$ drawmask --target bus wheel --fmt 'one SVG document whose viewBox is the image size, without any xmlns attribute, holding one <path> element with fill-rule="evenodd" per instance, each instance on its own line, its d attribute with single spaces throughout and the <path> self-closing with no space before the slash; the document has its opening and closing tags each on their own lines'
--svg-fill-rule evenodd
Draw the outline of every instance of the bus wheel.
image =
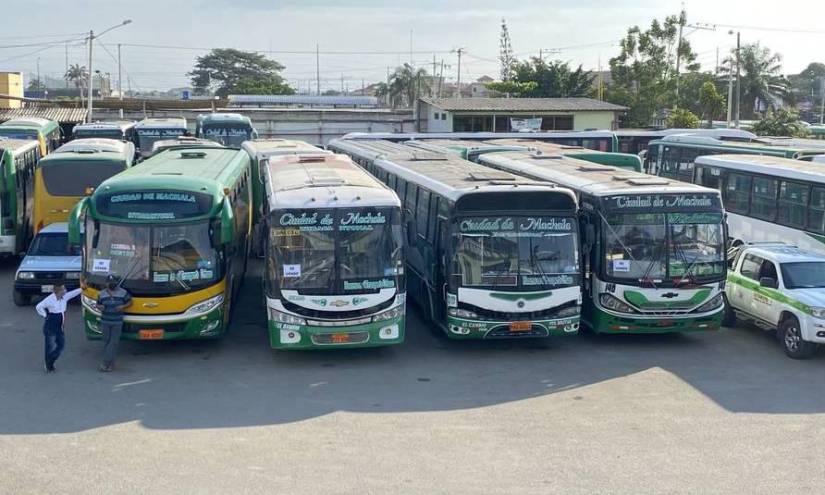
<svg viewBox="0 0 825 495">
<path fill-rule="evenodd" d="M 784 319 L 779 327 L 782 345 L 787 356 L 794 359 L 805 359 L 811 357 L 817 349 L 817 345 L 803 340 L 799 322 L 795 317 L 791 316 Z"/>
<path fill-rule="evenodd" d="M 722 323 L 723 327 L 733 327 L 737 324 L 737 319 L 734 310 L 728 301 L 726 295 L 724 297 L 723 295 L 725 308 Z"/>
<path fill-rule="evenodd" d="M 31 301 L 31 297 L 20 292 L 14 289 L 13 294 L 13 301 L 16 306 L 25 306 L 29 305 Z"/>
</svg>

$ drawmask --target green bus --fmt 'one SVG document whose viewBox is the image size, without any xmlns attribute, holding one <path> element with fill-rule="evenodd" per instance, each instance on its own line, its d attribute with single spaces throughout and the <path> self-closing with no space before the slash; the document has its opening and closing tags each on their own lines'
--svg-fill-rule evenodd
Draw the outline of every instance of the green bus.
<svg viewBox="0 0 825 495">
<path fill-rule="evenodd" d="M 58 122 L 47 119 L 35 117 L 25 117 L 12 119 L 0 124 L 0 138 L 16 139 L 21 140 L 35 140 L 39 143 L 41 157 L 46 155 L 60 146 L 62 141 L 62 131 Z"/>
<path fill-rule="evenodd" d="M 243 142 L 257 138 L 258 134 L 253 126 L 250 118 L 237 113 L 210 113 L 197 117 L 195 137 L 211 140 L 219 143 L 227 147 L 240 148 Z"/>
<path fill-rule="evenodd" d="M 0 167 L 2 167 L 2 177 L 0 181 L 0 255 L 4 256 L 21 254 L 26 250 L 33 235 L 33 216 L 35 173 L 41 157 L 41 149 L 38 141 L 34 140 L 0 139 Z"/>
<path fill-rule="evenodd" d="M 483 141 L 498 139 L 513 139 L 528 138 L 532 140 L 547 142 L 568 146 L 575 146 L 605 152 L 618 152 L 618 140 L 615 133 L 611 131 L 554 131 L 552 132 L 532 132 L 528 133 L 512 132 L 457 132 L 441 133 L 437 132 L 431 133 L 351 133 L 344 136 L 340 140 L 350 140 L 354 139 L 362 141 L 371 140 L 380 140 L 396 142 L 425 139 L 449 139 Z"/>
<path fill-rule="evenodd" d="M 585 298 L 582 316 L 583 323 L 598 333 L 656 333 L 713 330 L 720 328 L 724 310 L 723 293 L 726 274 L 726 238 L 725 215 L 719 191 L 677 181 L 564 157 L 528 152 L 507 152 L 481 155 L 480 162 L 494 170 L 516 174 L 538 181 L 545 181 L 576 191 L 580 206 L 580 231 L 583 238 L 582 258 Z"/>
<path fill-rule="evenodd" d="M 539 183 L 505 172 L 499 172 L 460 158 L 454 153 L 438 153 L 388 141 L 343 139 L 330 142 L 328 148 L 348 154 L 374 176 L 396 191 L 403 205 L 406 230 L 408 295 L 419 305 L 426 317 L 452 339 L 484 339 L 545 337 L 577 334 L 579 325 L 581 298 L 576 197 L 570 190 L 544 182 Z"/>
<path fill-rule="evenodd" d="M 142 120 L 135 125 L 135 130 L 137 137 L 137 144 L 141 157 L 147 158 L 152 155 L 154 143 L 158 141 L 175 139 L 181 136 L 185 136 L 189 134 L 186 118 L 181 118 L 172 117 L 170 118 L 146 118 Z"/>
<path fill-rule="evenodd" d="M 654 140 L 661 139 L 669 135 L 682 134 L 697 136 L 711 137 L 725 141 L 740 142 L 750 142 L 758 137 L 751 132 L 739 129 L 688 129 L 672 128 L 655 130 L 651 129 L 621 129 L 614 131 L 617 137 L 618 143 L 618 152 L 639 155 L 647 150 L 649 143 Z"/>
<path fill-rule="evenodd" d="M 658 140 L 650 141 L 644 167 L 649 174 L 675 179 L 685 182 L 693 182 L 693 175 L 694 163 L 697 157 L 702 156 L 721 154 L 745 154 L 762 155 L 810 161 L 814 156 L 823 154 L 823 149 L 801 146 L 784 146 L 759 139 L 749 142 L 731 142 L 705 136 L 679 135 L 671 135 Z"/>
<path fill-rule="evenodd" d="M 85 223 L 85 240 L 82 273 L 89 287 L 83 292 L 82 303 L 86 334 L 89 339 L 100 338 L 99 314 L 93 305 L 108 275 L 115 275 L 134 297 L 133 303 L 126 311 L 122 339 L 157 340 L 217 338 L 227 331 L 233 303 L 244 278 L 248 254 L 251 219 L 251 160 L 244 151 L 218 148 L 194 148 L 164 152 L 103 182 L 91 196 L 80 201 L 69 216 L 69 236 L 71 244 L 79 244 L 81 225 Z"/>
<path fill-rule="evenodd" d="M 406 289 L 400 201 L 395 193 L 355 164 L 345 155 L 316 154 L 312 155 L 287 155 L 272 157 L 265 166 L 267 224 L 265 286 L 270 344 L 275 349 L 296 349 L 385 346 L 404 342 Z"/>
<path fill-rule="evenodd" d="M 811 138 L 819 140 L 825 140 L 825 125 L 819 124 L 817 125 L 810 125 L 808 128 Z"/>
</svg>

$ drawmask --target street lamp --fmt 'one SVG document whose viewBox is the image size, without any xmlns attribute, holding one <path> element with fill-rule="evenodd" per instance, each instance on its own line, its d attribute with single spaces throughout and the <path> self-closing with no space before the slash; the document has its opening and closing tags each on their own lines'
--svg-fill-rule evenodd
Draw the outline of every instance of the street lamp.
<svg viewBox="0 0 825 495">
<path fill-rule="evenodd" d="M 110 31 L 129 24 L 133 21 L 127 19 L 116 25 L 106 29 L 98 35 L 94 34 L 93 30 L 90 30 L 89 37 L 89 53 L 88 68 L 89 80 L 88 95 L 87 99 L 88 101 L 87 122 L 92 123 L 93 105 L 93 76 L 92 58 L 93 42 L 95 38 L 99 38 Z"/>
</svg>

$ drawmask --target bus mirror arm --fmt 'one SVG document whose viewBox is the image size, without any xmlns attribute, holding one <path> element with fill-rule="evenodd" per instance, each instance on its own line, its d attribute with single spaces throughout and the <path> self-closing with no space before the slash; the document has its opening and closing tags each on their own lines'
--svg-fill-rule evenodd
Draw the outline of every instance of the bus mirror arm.
<svg viewBox="0 0 825 495">
<path fill-rule="evenodd" d="M 74 207 L 70 213 L 69 217 L 68 234 L 68 240 L 70 245 L 75 246 L 80 245 L 81 241 L 81 224 L 87 208 L 89 200 L 89 198 L 87 197 L 79 201 Z"/>
</svg>

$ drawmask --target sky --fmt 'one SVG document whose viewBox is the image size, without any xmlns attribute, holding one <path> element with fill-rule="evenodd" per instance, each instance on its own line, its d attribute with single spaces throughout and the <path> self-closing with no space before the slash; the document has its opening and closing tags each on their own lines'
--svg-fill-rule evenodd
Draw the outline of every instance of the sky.
<svg viewBox="0 0 825 495">
<path fill-rule="evenodd" d="M 684 37 L 691 43 L 704 69 L 714 70 L 718 52 L 721 61 L 736 44 L 729 30 L 740 31 L 742 43 L 759 42 L 782 55 L 785 74 L 798 73 L 811 62 L 825 62 L 825 0 L 786 0 L 779 4 L 762 0 L 614 0 L 610 2 L 587 0 L 522 0 L 518 3 L 499 0 L 424 0 L 407 2 L 368 0 L 29 0 L 4 11 L 4 29 L 0 35 L 0 70 L 19 70 L 32 77 L 39 67 L 41 75 L 61 77 L 68 63 L 88 65 L 88 52 L 81 35 L 91 29 L 100 32 L 129 18 L 134 22 L 107 33 L 94 43 L 93 68 L 109 74 L 117 86 L 117 45 L 122 43 L 123 89 L 150 90 L 185 86 L 195 58 L 212 48 L 227 47 L 264 52 L 285 66 L 284 77 L 299 90 L 316 89 L 316 44 L 320 52 L 321 89 L 355 89 L 386 78 L 388 68 L 408 61 L 432 71 L 433 59 L 448 81 L 455 81 L 458 67 L 456 49 L 462 48 L 461 81 L 474 80 L 483 75 L 498 76 L 499 37 L 502 18 L 506 19 L 515 53 L 519 59 L 538 55 L 541 48 L 552 57 L 589 69 L 608 68 L 608 60 L 619 53 L 617 43 L 631 26 L 647 27 L 654 18 L 660 19 L 686 8 L 689 26 Z"/>
</svg>

